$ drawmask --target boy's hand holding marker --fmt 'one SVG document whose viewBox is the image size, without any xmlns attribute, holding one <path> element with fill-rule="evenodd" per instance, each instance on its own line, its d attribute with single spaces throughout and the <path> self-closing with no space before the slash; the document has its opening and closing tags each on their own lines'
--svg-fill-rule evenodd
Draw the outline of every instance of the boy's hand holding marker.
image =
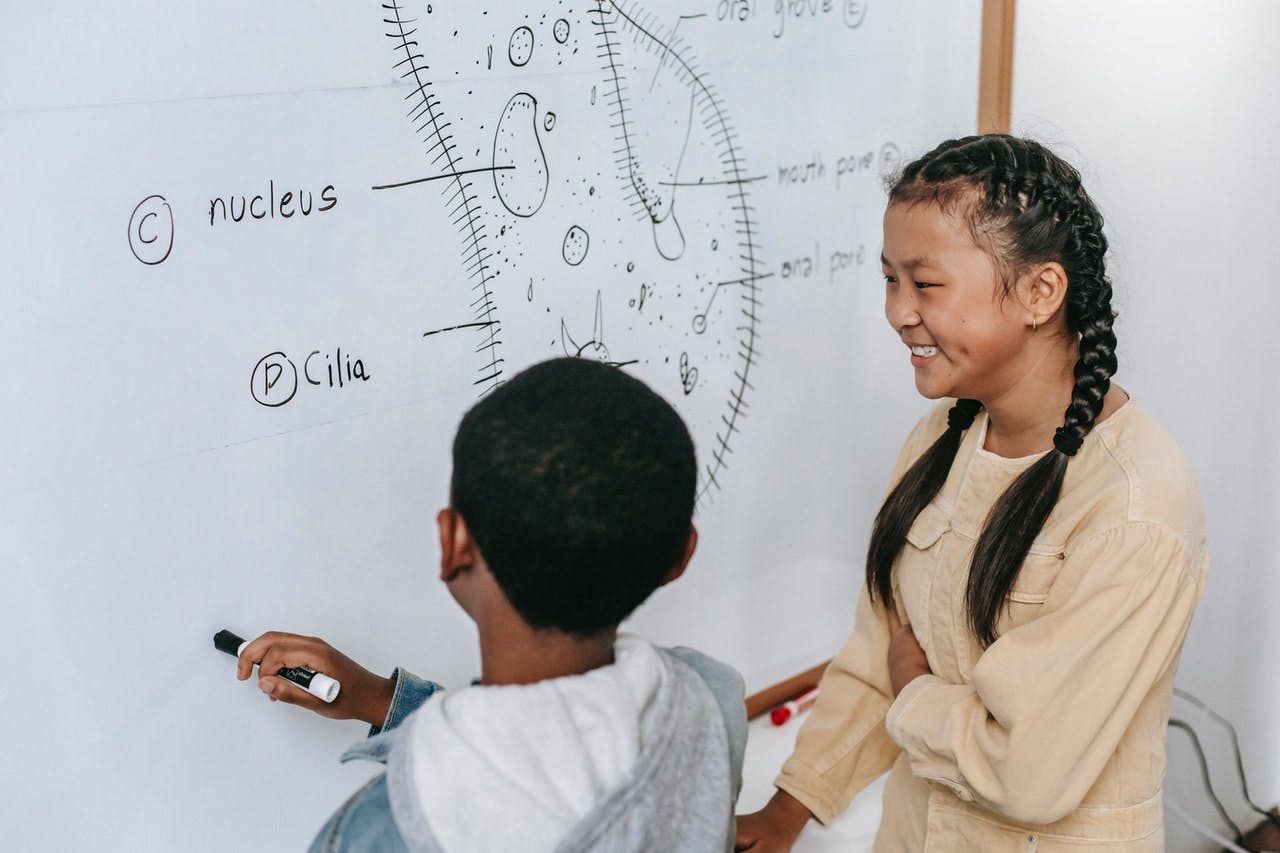
<svg viewBox="0 0 1280 853">
<path fill-rule="evenodd" d="M 256 663 L 259 668 L 258 688 L 273 701 L 279 701 L 305 708 L 325 717 L 336 719 L 357 719 L 379 727 L 386 718 L 395 688 L 394 679 L 382 677 L 364 668 L 319 638 L 272 631 L 263 634 L 246 645 L 238 657 L 237 678 L 243 681 L 249 678 Z M 304 667 L 329 676 L 343 686 L 334 701 L 327 703 L 301 687 L 273 673 L 292 667 Z"/>
</svg>

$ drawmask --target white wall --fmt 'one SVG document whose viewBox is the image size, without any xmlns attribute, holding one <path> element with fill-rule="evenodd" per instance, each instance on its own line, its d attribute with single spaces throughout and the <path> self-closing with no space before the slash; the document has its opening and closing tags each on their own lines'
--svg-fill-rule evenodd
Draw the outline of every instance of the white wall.
<svg viewBox="0 0 1280 853">
<path fill-rule="evenodd" d="M 1051 142 L 1080 167 L 1108 222 L 1119 318 L 1120 383 L 1146 404 L 1179 439 L 1197 467 L 1208 515 L 1213 567 L 1207 591 L 1184 651 L 1178 684 L 1207 701 L 1238 726 L 1253 800 L 1268 806 L 1280 798 L 1280 681 L 1275 678 L 1280 625 L 1274 617 L 1280 598 L 1280 406 L 1277 401 L 1280 240 L 1280 157 L 1280 57 L 1273 44 L 1280 27 L 1280 2 L 1244 0 L 1208 7 L 1205 3 L 1025 0 L 1017 5 L 1012 130 Z M 1229 743 L 1207 719 L 1176 699 L 1174 709 L 1196 725 L 1210 752 L 1215 786 L 1237 820 L 1252 824 L 1229 762 Z M 1170 733 L 1169 792 L 1209 825 L 1223 826 L 1200 789 L 1198 769 L 1182 734 Z M 1211 850 L 1169 817 L 1169 850 Z"/>
</svg>

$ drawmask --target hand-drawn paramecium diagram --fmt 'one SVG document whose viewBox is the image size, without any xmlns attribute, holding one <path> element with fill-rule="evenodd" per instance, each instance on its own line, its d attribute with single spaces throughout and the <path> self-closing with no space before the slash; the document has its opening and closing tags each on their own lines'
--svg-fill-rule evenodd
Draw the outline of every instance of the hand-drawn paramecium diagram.
<svg viewBox="0 0 1280 853">
<path fill-rule="evenodd" d="M 561 0 L 515 5 L 391 0 L 381 7 L 396 70 L 410 90 L 403 103 L 426 157 L 375 190 L 438 185 L 445 212 L 462 243 L 460 272 L 472 290 L 472 315 L 423 331 L 476 335 L 481 364 L 474 382 L 482 392 L 502 381 L 507 362 L 522 364 L 559 354 L 604 360 L 636 374 L 678 405 L 692 429 L 702 460 L 699 499 L 719 489 L 748 412 L 752 372 L 758 362 L 758 313 L 763 274 L 749 185 L 762 177 L 749 175 L 727 106 L 688 43 L 711 31 L 696 29 L 703 14 L 657 16 L 632 0 L 599 0 L 570 6 Z"/>
</svg>

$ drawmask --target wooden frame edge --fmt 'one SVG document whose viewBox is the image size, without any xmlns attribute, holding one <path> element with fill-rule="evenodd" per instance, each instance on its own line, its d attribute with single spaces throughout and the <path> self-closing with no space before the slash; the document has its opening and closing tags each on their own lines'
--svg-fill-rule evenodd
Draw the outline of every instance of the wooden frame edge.
<svg viewBox="0 0 1280 853">
<path fill-rule="evenodd" d="M 748 719 L 753 719 L 793 698 L 806 688 L 817 684 L 831 661 L 827 660 L 807 670 L 746 697 L 745 701 Z"/>
<path fill-rule="evenodd" d="M 1016 0 L 983 0 L 978 116 L 978 132 L 983 133 L 1010 133 L 1015 11 Z"/>
</svg>

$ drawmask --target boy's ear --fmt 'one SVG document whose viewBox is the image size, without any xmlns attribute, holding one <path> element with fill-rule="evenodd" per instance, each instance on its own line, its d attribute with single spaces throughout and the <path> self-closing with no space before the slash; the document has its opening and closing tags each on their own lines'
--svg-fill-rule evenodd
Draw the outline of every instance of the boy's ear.
<svg viewBox="0 0 1280 853">
<path fill-rule="evenodd" d="M 437 518 L 441 552 L 440 575 L 441 580 L 448 583 L 457 578 L 460 573 L 474 565 L 476 554 L 475 545 L 464 518 L 453 508 L 448 507 L 439 511 Z"/>
<path fill-rule="evenodd" d="M 1068 277 L 1065 270 L 1059 262 L 1051 261 L 1037 266 L 1030 270 L 1022 280 L 1022 300 L 1028 312 L 1028 326 L 1046 326 L 1049 322 L 1060 310 L 1065 300 L 1068 286 Z"/>
<path fill-rule="evenodd" d="M 682 576 L 696 549 L 698 538 L 698 533 L 696 527 L 691 525 L 690 532 L 682 555 L 679 561 L 671 570 L 661 584 L 663 585 L 669 584 Z"/>
</svg>

